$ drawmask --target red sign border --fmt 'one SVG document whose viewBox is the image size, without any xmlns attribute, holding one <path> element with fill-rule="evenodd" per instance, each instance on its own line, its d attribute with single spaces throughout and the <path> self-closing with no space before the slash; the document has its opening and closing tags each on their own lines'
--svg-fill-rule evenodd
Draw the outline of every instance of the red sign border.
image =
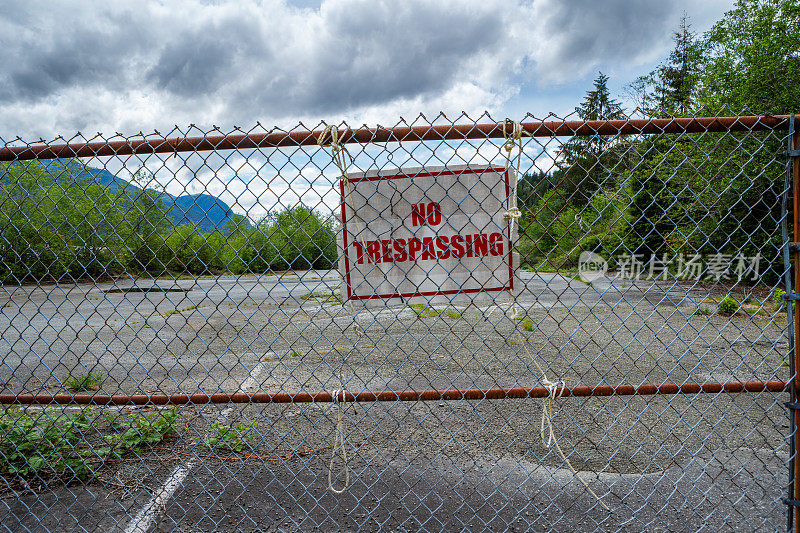
<svg viewBox="0 0 800 533">
<path fill-rule="evenodd" d="M 513 256 L 511 225 L 507 229 L 509 246 L 508 255 L 508 267 L 509 279 L 508 284 L 500 287 L 468 289 L 462 289 L 439 291 L 430 291 L 411 293 L 376 294 L 363 296 L 354 295 L 351 286 L 349 257 L 348 252 L 347 229 L 345 180 L 340 180 L 340 204 L 342 220 L 342 237 L 347 295 L 347 300 L 360 300 L 383 299 L 462 294 L 505 291 L 514 289 Z M 405 178 L 409 179 L 468 174 L 481 174 L 489 172 L 503 174 L 506 188 L 506 210 L 509 202 L 511 189 L 508 170 L 504 167 L 491 167 L 478 169 L 446 170 L 431 172 L 420 172 L 412 174 L 404 173 L 349 178 L 349 183 L 356 183 L 360 181 L 377 181 L 387 179 L 396 179 Z"/>
</svg>

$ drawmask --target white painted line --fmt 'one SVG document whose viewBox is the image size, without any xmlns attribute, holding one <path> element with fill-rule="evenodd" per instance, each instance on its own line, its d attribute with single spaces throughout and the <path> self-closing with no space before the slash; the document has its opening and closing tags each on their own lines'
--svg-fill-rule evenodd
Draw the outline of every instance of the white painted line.
<svg viewBox="0 0 800 533">
<path fill-rule="evenodd" d="M 131 522 L 125 530 L 125 533 L 147 533 L 152 524 L 157 524 L 161 514 L 165 511 L 167 503 L 179 486 L 181 486 L 188 474 L 193 468 L 195 464 L 195 460 L 191 459 L 186 463 L 181 465 L 175 469 L 156 495 L 145 505 Z"/>
<path fill-rule="evenodd" d="M 161 517 L 165 512 L 167 503 L 182 484 L 197 462 L 195 458 L 191 458 L 188 462 L 176 467 L 161 487 L 133 519 L 125 530 L 125 533 L 147 533 L 152 525 L 157 525 Z M 248 378 L 244 380 L 240 388 L 244 392 L 251 392 L 257 389 L 261 382 L 260 377 L 267 368 L 263 362 L 259 362 L 252 370 Z M 227 420 L 236 405 L 231 405 L 221 412 L 216 421 Z M 271 352 L 267 352 L 263 357 L 275 355 Z"/>
</svg>

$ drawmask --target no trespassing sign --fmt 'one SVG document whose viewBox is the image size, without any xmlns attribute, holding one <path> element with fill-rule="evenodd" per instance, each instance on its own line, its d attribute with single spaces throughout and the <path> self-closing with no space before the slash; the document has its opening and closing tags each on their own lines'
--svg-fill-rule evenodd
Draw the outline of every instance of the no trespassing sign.
<svg viewBox="0 0 800 533">
<path fill-rule="evenodd" d="M 514 172 L 499 166 L 465 166 L 411 168 L 389 171 L 348 174 L 348 181 L 340 180 L 339 268 L 343 278 L 342 295 L 347 301 L 382 302 L 401 299 L 408 303 L 494 300 L 499 292 L 517 290 L 516 269 L 518 261 L 511 245 L 516 241 L 516 232 L 505 218 L 514 184 Z"/>
</svg>

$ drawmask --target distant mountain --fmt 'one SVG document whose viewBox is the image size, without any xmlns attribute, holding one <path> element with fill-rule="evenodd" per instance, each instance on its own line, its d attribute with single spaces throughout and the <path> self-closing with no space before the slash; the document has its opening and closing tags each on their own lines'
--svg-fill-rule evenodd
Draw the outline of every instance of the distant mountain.
<svg viewBox="0 0 800 533">
<path fill-rule="evenodd" d="M 167 215 L 176 225 L 195 224 L 204 230 L 224 229 L 234 218 L 234 212 L 225 202 L 211 195 L 205 194 L 198 194 L 175 196 L 165 192 L 162 195 Z M 81 167 L 83 175 L 87 172 L 92 175 L 97 182 L 114 190 L 123 189 L 132 197 L 142 189 L 128 181 L 114 175 L 105 169 L 85 168 Z M 54 160 L 47 163 L 66 169 L 70 169 L 71 165 L 62 163 L 70 160 Z M 67 171 L 73 173 L 72 169 Z"/>
</svg>

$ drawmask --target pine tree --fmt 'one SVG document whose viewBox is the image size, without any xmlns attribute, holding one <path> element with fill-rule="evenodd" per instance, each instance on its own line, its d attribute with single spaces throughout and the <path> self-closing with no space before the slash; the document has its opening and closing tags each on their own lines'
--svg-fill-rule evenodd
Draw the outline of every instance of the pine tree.
<svg viewBox="0 0 800 533">
<path fill-rule="evenodd" d="M 678 114 L 686 114 L 693 105 L 697 86 L 700 59 L 701 55 L 695 35 L 692 31 L 687 15 L 684 13 L 681 20 L 679 29 L 672 35 L 675 47 L 670 54 L 666 63 L 659 66 L 657 70 L 660 83 L 657 88 L 656 101 L 661 109 Z"/>
<path fill-rule="evenodd" d="M 590 199 L 596 191 L 602 187 L 614 170 L 620 159 L 613 149 L 616 139 L 608 136 L 594 135 L 590 136 L 577 136 L 565 144 L 561 152 L 564 163 L 561 168 L 565 171 L 566 182 L 575 184 L 578 191 L 568 191 L 568 195 L 577 203 L 584 203 Z M 582 120 L 607 120 L 624 119 L 625 115 L 620 103 L 612 98 L 607 83 L 610 78 L 600 71 L 593 83 L 593 89 L 588 91 L 581 104 L 575 111 Z"/>
<path fill-rule="evenodd" d="M 649 115 L 655 116 L 687 114 L 695 105 L 703 56 L 701 46 L 691 28 L 688 17 L 684 12 L 679 27 L 673 34 L 674 47 L 666 60 L 650 73 L 637 79 L 629 86 L 629 90 L 638 101 L 640 108 Z"/>
</svg>

